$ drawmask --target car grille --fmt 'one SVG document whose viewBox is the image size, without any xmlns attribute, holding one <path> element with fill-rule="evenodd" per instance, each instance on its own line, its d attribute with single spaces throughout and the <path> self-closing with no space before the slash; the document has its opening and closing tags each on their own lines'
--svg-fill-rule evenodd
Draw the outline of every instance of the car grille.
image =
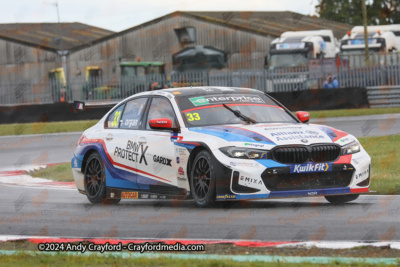
<svg viewBox="0 0 400 267">
<path fill-rule="evenodd" d="M 321 189 L 330 188 L 347 187 L 350 183 L 355 169 L 343 170 L 343 167 L 339 166 L 334 166 L 339 170 L 327 172 L 299 173 L 290 173 L 290 168 L 285 167 L 281 168 L 276 168 L 274 172 L 269 169 L 263 172 L 261 176 L 264 183 L 268 190 L 273 191 L 307 190 L 312 189 Z"/>
<path fill-rule="evenodd" d="M 273 149 L 272 154 L 274 160 L 281 163 L 288 164 L 296 164 L 305 163 L 309 161 L 312 161 L 316 163 L 322 162 L 326 162 L 335 161 L 340 155 L 341 148 L 336 145 L 314 145 L 310 146 L 283 146 Z"/>
</svg>

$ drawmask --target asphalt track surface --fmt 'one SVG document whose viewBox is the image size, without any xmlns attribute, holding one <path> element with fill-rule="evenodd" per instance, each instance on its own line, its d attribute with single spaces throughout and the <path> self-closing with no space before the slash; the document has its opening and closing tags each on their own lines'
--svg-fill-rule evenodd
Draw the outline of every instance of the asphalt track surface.
<svg viewBox="0 0 400 267">
<path fill-rule="evenodd" d="M 400 215 L 399 196 L 379 196 L 365 195 L 353 202 L 340 206 L 331 205 L 322 197 L 221 203 L 214 208 L 204 209 L 196 208 L 192 201 L 144 200 L 132 201 L 123 201 L 115 206 L 91 205 L 84 195 L 79 194 L 77 190 L 20 186 L 0 184 L 0 235 L 31 235 L 61 237 L 145 238 L 206 239 L 239 239 L 281 241 L 305 241 L 309 240 L 338 241 L 344 240 L 353 241 L 375 241 L 400 240 L 399 227 Z M 58 134 L 12 137 L 0 137 L 0 170 L 17 170 L 27 165 L 36 165 L 70 161 L 71 157 L 81 133 Z M 332 126 L 345 131 L 358 137 L 400 134 L 399 114 L 356 117 L 318 119 L 311 122 Z"/>
<path fill-rule="evenodd" d="M 1 186 L 1 198 L 0 235 L 30 235 L 62 237 L 112 238 L 132 239 L 149 238 L 164 239 L 168 238 L 179 239 L 204 239 L 284 241 L 378 241 L 399 240 L 398 225 L 400 218 L 399 196 L 362 196 L 354 202 L 339 206 L 330 205 L 323 197 L 221 203 L 215 207 L 204 209 L 196 208 L 193 201 L 145 200 L 125 200 L 114 206 L 92 205 L 74 189 L 48 189 L 8 185 Z"/>
<path fill-rule="evenodd" d="M 41 135 L 13 136 L 8 136 L 0 137 L 0 149 L 1 153 L 0 160 L 0 170 L 18 170 L 27 165 L 36 165 L 53 163 L 68 162 L 71 160 L 73 152 L 82 133 L 74 133 L 45 134 Z M 379 115 L 352 117 L 317 119 L 312 120 L 311 122 L 330 126 L 354 135 L 357 137 L 370 136 L 378 136 L 400 134 L 400 114 L 385 114 Z"/>
</svg>

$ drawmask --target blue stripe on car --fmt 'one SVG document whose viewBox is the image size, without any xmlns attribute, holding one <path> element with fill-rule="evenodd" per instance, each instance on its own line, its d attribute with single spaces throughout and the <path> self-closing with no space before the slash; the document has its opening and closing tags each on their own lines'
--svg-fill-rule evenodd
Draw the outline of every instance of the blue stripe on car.
<svg viewBox="0 0 400 267">
<path fill-rule="evenodd" d="M 218 126 L 208 126 L 204 127 L 193 127 L 188 130 L 192 131 L 210 135 L 218 137 L 223 139 L 227 141 L 245 142 L 260 143 L 265 143 L 275 145 L 271 140 L 264 136 L 255 132 L 250 131 L 243 129 L 230 127 Z"/>
</svg>

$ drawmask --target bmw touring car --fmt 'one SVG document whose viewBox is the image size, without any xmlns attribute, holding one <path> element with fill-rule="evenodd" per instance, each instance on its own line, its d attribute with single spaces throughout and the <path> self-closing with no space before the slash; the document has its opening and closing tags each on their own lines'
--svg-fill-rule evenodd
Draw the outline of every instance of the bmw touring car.
<svg viewBox="0 0 400 267">
<path fill-rule="evenodd" d="M 84 132 L 79 141 L 71 162 L 77 189 L 93 203 L 117 203 L 122 199 L 151 199 L 192 198 L 198 206 L 204 207 L 220 201 L 318 196 L 324 196 L 330 203 L 339 204 L 354 200 L 362 193 L 369 193 L 371 159 L 355 137 L 342 131 L 326 126 L 309 123 L 309 112 L 298 111 L 295 116 L 276 100 L 261 91 L 252 89 L 217 87 L 194 87 L 167 89 L 136 94 L 117 104 L 95 125 Z"/>
</svg>

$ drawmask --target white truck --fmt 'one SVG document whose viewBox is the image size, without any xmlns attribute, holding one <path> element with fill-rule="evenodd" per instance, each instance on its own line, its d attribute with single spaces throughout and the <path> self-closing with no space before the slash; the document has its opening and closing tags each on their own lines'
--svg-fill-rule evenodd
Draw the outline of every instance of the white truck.
<svg viewBox="0 0 400 267">
<path fill-rule="evenodd" d="M 400 51 L 400 24 L 386 25 L 369 26 L 367 27 L 368 39 L 368 47 L 371 54 L 382 52 L 386 53 L 391 52 Z M 342 56 L 351 55 L 356 55 L 363 54 L 365 49 L 364 30 L 364 26 L 355 26 L 341 39 L 340 50 Z"/>
<path fill-rule="evenodd" d="M 338 52 L 338 44 L 336 39 L 333 34 L 332 30 L 317 30 L 315 31 L 291 31 L 282 33 L 280 37 L 273 40 L 269 50 L 269 55 L 266 60 L 266 64 L 270 70 L 280 68 L 308 66 L 309 60 L 311 59 L 326 58 L 334 58 Z"/>
<path fill-rule="evenodd" d="M 267 88 L 267 92 L 282 91 L 292 91 L 304 89 L 316 88 L 320 87 L 319 82 L 320 78 L 326 74 L 332 74 L 336 77 L 335 57 L 339 51 L 337 39 L 334 36 L 332 30 L 318 30 L 314 31 L 309 31 L 285 32 L 278 38 L 272 41 L 269 51 L 268 57 L 266 57 L 265 64 L 269 70 L 266 80 Z M 315 67 L 315 62 L 318 70 L 311 73 L 311 69 Z"/>
</svg>

